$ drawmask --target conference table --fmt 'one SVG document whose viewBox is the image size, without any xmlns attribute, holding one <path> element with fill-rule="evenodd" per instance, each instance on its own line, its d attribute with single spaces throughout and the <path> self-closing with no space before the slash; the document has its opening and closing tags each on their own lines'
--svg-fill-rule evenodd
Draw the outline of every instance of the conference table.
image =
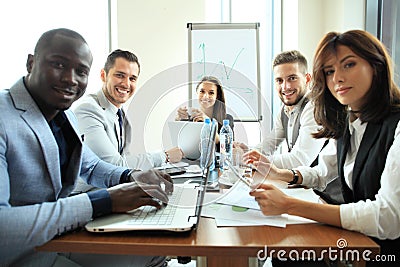
<svg viewBox="0 0 400 267">
<path fill-rule="evenodd" d="M 93 233 L 82 230 L 68 233 L 57 237 L 36 249 L 40 251 L 105 254 L 128 254 L 200 257 L 205 260 L 207 267 L 239 267 L 254 265 L 255 259 L 264 259 L 268 256 L 279 258 L 293 259 L 303 255 L 313 258 L 322 258 L 326 260 L 331 260 L 343 258 L 352 262 L 354 266 L 365 266 L 366 262 L 365 256 L 372 260 L 380 251 L 380 247 L 370 238 L 360 233 L 318 223 L 294 224 L 288 224 L 285 228 L 270 226 L 243 226 L 217 227 L 213 218 L 201 217 L 197 228 L 187 232 L 180 233 L 176 232 L 142 231 L 103 233 Z M 175 183 L 182 183 L 188 179 L 174 179 Z M 216 172 L 211 174 L 214 180 L 220 175 Z M 285 183 L 275 185 L 281 187 L 287 186 Z"/>
<path fill-rule="evenodd" d="M 160 255 L 171 256 L 204 256 L 208 267 L 241 266 L 249 266 L 249 258 L 265 258 L 265 254 L 275 257 L 296 257 L 296 255 L 314 255 L 328 259 L 338 259 L 341 255 L 353 262 L 353 266 L 365 266 L 365 255 L 372 259 L 379 254 L 380 247 L 368 237 L 362 234 L 318 223 L 289 225 L 283 228 L 268 226 L 217 227 L 213 219 L 201 217 L 198 228 L 186 233 L 154 232 L 129 232 L 107 233 L 91 233 L 83 230 L 66 234 L 55 238 L 37 249 L 41 251 L 82 253 L 118 254 Z"/>
</svg>

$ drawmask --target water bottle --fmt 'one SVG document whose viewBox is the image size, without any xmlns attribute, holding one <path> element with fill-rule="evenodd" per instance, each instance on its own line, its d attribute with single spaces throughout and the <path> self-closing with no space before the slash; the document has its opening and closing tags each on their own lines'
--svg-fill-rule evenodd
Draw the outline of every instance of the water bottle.
<svg viewBox="0 0 400 267">
<path fill-rule="evenodd" d="M 204 122 L 203 126 L 200 133 L 200 153 L 201 151 L 200 160 L 200 166 L 202 170 L 206 168 L 208 163 L 207 162 L 208 155 L 207 154 L 211 128 L 211 122 L 210 118 L 206 118 Z"/>
<path fill-rule="evenodd" d="M 232 161 L 233 138 L 233 132 L 229 124 L 229 120 L 225 119 L 224 121 L 223 119 L 223 125 L 221 129 L 219 134 L 220 140 L 220 169 L 221 167 L 223 171 L 228 169 L 228 166 L 225 161 L 226 160 Z"/>
<path fill-rule="evenodd" d="M 211 152 L 211 156 L 210 158 L 211 162 L 210 167 L 210 171 L 216 170 L 215 169 L 215 135 L 213 138 L 214 142 L 213 140 L 213 145 L 210 147 L 212 148 Z M 211 123 L 213 126 L 214 124 L 217 129 L 217 126 L 218 128 L 217 123 L 216 119 L 212 119 Z M 211 124 L 210 127 L 211 129 Z M 216 132 L 215 133 L 216 135 Z"/>
</svg>

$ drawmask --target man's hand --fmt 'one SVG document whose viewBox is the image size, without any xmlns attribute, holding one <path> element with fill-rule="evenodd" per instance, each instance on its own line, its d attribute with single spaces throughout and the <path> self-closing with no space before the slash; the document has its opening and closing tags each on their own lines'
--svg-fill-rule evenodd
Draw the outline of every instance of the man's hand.
<svg viewBox="0 0 400 267">
<path fill-rule="evenodd" d="M 163 172 L 156 170 L 150 169 L 152 170 L 144 171 L 136 171 L 131 173 L 129 177 L 129 180 L 136 183 L 140 186 L 147 185 L 156 185 L 160 187 L 160 189 L 163 184 L 165 186 L 164 190 L 167 194 L 171 194 L 173 191 L 173 182 L 171 176 Z"/>
<path fill-rule="evenodd" d="M 160 201 L 164 203 L 168 203 L 168 197 L 164 190 L 160 186 L 156 185 L 139 185 L 135 183 L 126 183 L 111 187 L 106 190 L 109 192 L 112 204 L 112 213 L 121 213 L 129 211 L 138 208 L 142 206 L 148 205 L 156 207 L 158 209 L 162 207 Z"/>
<path fill-rule="evenodd" d="M 160 209 L 162 203 L 167 204 L 168 202 L 168 194 L 173 193 L 173 181 L 169 175 L 156 170 L 149 170 L 147 171 L 138 171 L 132 172 L 129 176 L 130 183 L 121 184 L 107 189 L 110 195 L 112 203 L 112 212 L 120 213 L 129 211 L 145 205 L 149 205 Z"/>
<path fill-rule="evenodd" d="M 180 148 L 179 147 L 175 147 L 165 151 L 167 157 L 167 161 L 173 163 L 175 163 L 181 161 L 184 155 L 184 154 Z"/>
</svg>

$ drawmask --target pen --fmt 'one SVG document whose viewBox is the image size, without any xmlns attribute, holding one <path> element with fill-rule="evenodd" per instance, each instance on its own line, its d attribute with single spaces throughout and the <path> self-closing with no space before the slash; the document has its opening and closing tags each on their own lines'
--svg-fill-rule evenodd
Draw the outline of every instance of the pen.
<svg viewBox="0 0 400 267">
<path fill-rule="evenodd" d="M 229 160 L 225 160 L 225 162 L 226 162 L 228 166 L 237 177 L 241 181 L 246 184 L 249 188 L 252 188 L 252 186 L 251 182 L 242 175 L 240 175 L 236 169 L 234 167 Z"/>
<path fill-rule="evenodd" d="M 252 164 L 242 164 L 241 167 L 244 167 L 249 168 L 253 171 L 251 172 L 256 172 L 260 173 L 256 167 Z"/>
</svg>

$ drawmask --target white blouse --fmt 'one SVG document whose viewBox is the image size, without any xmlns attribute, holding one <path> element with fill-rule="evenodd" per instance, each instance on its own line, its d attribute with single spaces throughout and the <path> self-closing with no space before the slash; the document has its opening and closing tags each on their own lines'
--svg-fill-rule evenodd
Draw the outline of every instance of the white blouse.
<svg viewBox="0 0 400 267">
<path fill-rule="evenodd" d="M 394 141 L 388 153 L 385 166 L 380 180 L 381 186 L 374 200 L 359 201 L 355 203 L 344 204 L 340 205 L 340 216 L 342 227 L 346 229 L 360 232 L 364 234 L 382 239 L 397 239 L 400 235 L 400 161 L 396 159 L 400 153 L 400 121 L 395 131 Z M 313 168 L 307 167 L 300 167 L 296 168 L 303 176 L 303 185 L 320 189 L 324 189 L 330 177 L 337 177 L 337 171 L 336 140 L 331 139 L 326 147 L 321 151 L 319 159 L 319 164 Z M 348 186 L 352 189 L 352 169 L 354 165 L 355 157 L 367 125 L 367 123 L 362 124 L 357 120 L 349 125 L 351 136 L 350 142 L 351 146 L 346 157 L 344 169 L 345 179 Z"/>
</svg>

